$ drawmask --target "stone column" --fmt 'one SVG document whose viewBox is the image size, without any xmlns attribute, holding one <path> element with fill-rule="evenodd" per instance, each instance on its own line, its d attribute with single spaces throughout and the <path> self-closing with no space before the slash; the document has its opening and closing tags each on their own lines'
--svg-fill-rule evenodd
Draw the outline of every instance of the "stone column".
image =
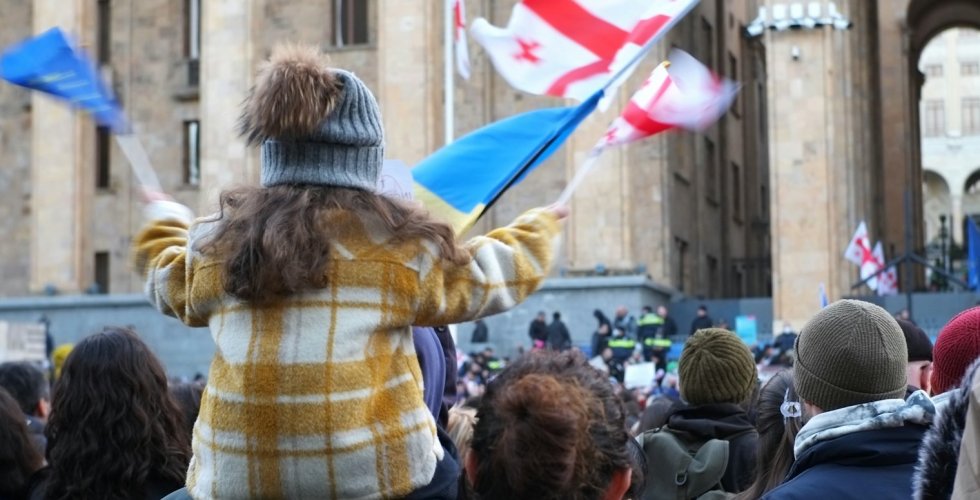
<svg viewBox="0 0 980 500">
<path fill-rule="evenodd" d="M 386 132 L 386 157 L 400 159 L 413 166 L 443 145 L 443 111 L 442 3 L 423 0 L 382 0 L 377 3 L 378 41 L 377 61 L 378 67 L 378 84 L 375 91 L 383 112 L 384 127 Z M 423 65 L 428 69 L 424 71 L 419 69 Z"/>
<path fill-rule="evenodd" d="M 50 285 L 62 293 L 78 293 L 91 278 L 87 276 L 86 230 L 94 182 L 90 161 L 84 156 L 86 138 L 92 138 L 91 121 L 63 103 L 38 93 L 33 93 L 31 130 L 32 142 L 31 167 L 32 172 L 31 253 L 30 292 L 40 292 Z M 33 27 L 36 34 L 58 25 L 70 33 L 84 33 L 83 1 L 33 0 Z"/>
<path fill-rule="evenodd" d="M 208 0 L 201 2 L 202 14 L 202 40 L 200 79 L 201 129 L 201 168 L 199 213 L 208 213 L 217 209 L 219 192 L 236 184 L 258 182 L 257 157 L 238 136 L 236 128 L 240 107 L 254 78 L 254 50 L 251 36 L 256 0 Z"/>
<path fill-rule="evenodd" d="M 857 278 L 856 266 L 845 260 L 842 254 L 857 223 L 866 219 L 873 227 L 872 214 L 864 212 L 859 201 L 867 197 L 872 187 L 850 181 L 867 164 L 868 156 L 855 155 L 848 149 L 849 137 L 871 125 L 858 117 L 848 116 L 847 109 L 862 104 L 851 88 L 858 75 L 847 63 L 850 53 L 846 41 L 855 33 L 824 29 L 767 33 L 770 163 L 772 198 L 772 245 L 774 321 L 801 325 L 819 309 L 818 290 L 823 283 L 831 301 L 849 293 L 851 282 Z"/>
</svg>

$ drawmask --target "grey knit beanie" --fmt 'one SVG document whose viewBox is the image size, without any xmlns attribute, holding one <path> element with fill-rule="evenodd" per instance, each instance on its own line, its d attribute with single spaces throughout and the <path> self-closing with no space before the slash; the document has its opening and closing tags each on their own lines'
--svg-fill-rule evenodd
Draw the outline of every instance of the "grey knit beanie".
<svg viewBox="0 0 980 500">
<path fill-rule="evenodd" d="M 907 352 L 905 338 L 896 320 L 883 309 L 871 303 L 852 300 L 841 300 L 821 310 L 803 327 L 796 341 L 794 370 L 796 390 L 800 397 L 825 411 L 886 399 L 902 398 L 906 389 Z"/>
<path fill-rule="evenodd" d="M 261 184 L 266 187 L 295 184 L 330 186 L 375 190 L 384 155 L 382 120 L 377 102 L 367 87 L 351 72 L 329 68 L 326 58 L 317 48 L 287 45 L 275 48 L 269 61 L 261 67 L 255 85 L 245 103 L 240 128 L 250 144 L 261 144 Z"/>
</svg>

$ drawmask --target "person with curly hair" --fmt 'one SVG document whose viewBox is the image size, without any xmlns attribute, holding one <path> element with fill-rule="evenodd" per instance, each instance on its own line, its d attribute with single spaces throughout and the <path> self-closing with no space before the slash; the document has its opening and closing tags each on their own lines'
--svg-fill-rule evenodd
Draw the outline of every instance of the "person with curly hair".
<svg viewBox="0 0 980 500">
<path fill-rule="evenodd" d="M 43 458 L 32 443 L 27 426 L 27 420 L 23 414 L 17 401 L 4 389 L 0 387 L 0 499 L 15 500 L 26 498 L 27 488 L 31 475 L 43 466 Z"/>
<path fill-rule="evenodd" d="M 180 411 L 169 391 L 166 374 L 159 360 L 131 329 L 107 326 L 102 332 L 87 337 L 75 347 L 66 360 L 60 378 L 54 387 L 51 414 L 46 432 L 48 443 L 48 467 L 40 471 L 31 492 L 31 499 L 59 500 L 94 498 L 106 500 L 159 499 L 183 486 L 190 456 L 188 437 L 183 429 Z"/>
<path fill-rule="evenodd" d="M 623 405 L 606 377 L 591 367 L 582 355 L 574 352 L 540 352 L 525 356 L 506 368 L 489 384 L 479 407 L 470 449 L 465 460 L 466 475 L 477 499 L 621 499 L 630 491 L 635 452 L 625 425 Z"/>
</svg>

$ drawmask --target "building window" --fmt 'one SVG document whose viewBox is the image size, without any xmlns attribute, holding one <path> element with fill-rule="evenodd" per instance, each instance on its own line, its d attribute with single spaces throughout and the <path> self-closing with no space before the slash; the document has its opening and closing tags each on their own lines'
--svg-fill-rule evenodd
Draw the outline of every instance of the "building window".
<svg viewBox="0 0 980 500">
<path fill-rule="evenodd" d="M 184 184 L 191 186 L 198 186 L 200 182 L 200 128 L 199 121 L 185 121 L 183 127 L 183 176 Z"/>
<path fill-rule="evenodd" d="M 734 292 L 735 297 L 745 297 L 745 286 L 744 271 L 737 266 L 733 266 L 732 271 L 732 275 L 733 279 L 732 288 Z"/>
<path fill-rule="evenodd" d="M 95 153 L 96 173 L 96 187 L 100 189 L 107 189 L 110 187 L 111 145 L 111 133 L 108 127 L 102 126 L 97 126 L 96 131 Z"/>
<path fill-rule="evenodd" d="M 719 263 L 716 257 L 708 255 L 706 256 L 708 275 L 708 289 L 706 295 L 713 296 L 717 295 L 717 291 L 719 290 Z"/>
<path fill-rule="evenodd" d="M 924 67 L 924 72 L 927 77 L 943 77 L 943 69 L 942 65 L 936 64 L 929 64 Z"/>
<path fill-rule="evenodd" d="M 764 186 L 760 186 L 760 214 L 765 218 L 768 213 L 769 204 L 770 204 L 768 191 L 767 186 L 763 185 Z"/>
<path fill-rule="evenodd" d="M 688 246 L 687 242 L 681 238 L 675 237 L 674 239 L 676 259 L 676 264 L 673 269 L 675 275 L 673 280 L 677 290 L 683 292 L 684 290 L 685 264 L 685 257 Z"/>
<path fill-rule="evenodd" d="M 968 97 L 963 99 L 962 104 L 962 117 L 963 121 L 962 125 L 963 133 L 969 135 L 976 135 L 980 134 L 980 98 L 976 97 Z"/>
<path fill-rule="evenodd" d="M 971 61 L 967 62 L 961 62 L 961 76 L 975 76 L 980 75 L 980 62 L 976 61 Z"/>
<path fill-rule="evenodd" d="M 943 100 L 929 100 L 925 102 L 925 110 L 923 120 L 923 134 L 928 137 L 932 137 L 944 135 L 946 130 L 945 117 L 945 109 Z"/>
<path fill-rule="evenodd" d="M 743 214 L 742 203 L 742 188 L 741 169 L 737 164 L 733 163 L 731 165 L 732 187 L 732 211 L 734 220 L 741 223 Z"/>
<path fill-rule="evenodd" d="M 199 75 L 201 47 L 201 0 L 185 0 L 185 56 L 187 60 L 188 68 L 188 85 L 196 87 L 199 83 Z"/>
<path fill-rule="evenodd" d="M 738 60 L 732 52 L 728 52 L 728 67 L 729 77 L 736 82 L 741 82 L 741 76 L 739 71 Z M 736 117 L 740 117 L 740 92 L 736 92 L 735 99 L 732 104 L 731 109 L 732 114 Z"/>
<path fill-rule="evenodd" d="M 93 293 L 106 294 L 109 292 L 110 270 L 110 256 L 109 252 L 96 252 L 94 258 L 95 273 L 94 288 Z"/>
<path fill-rule="evenodd" d="M 96 51 L 97 61 L 101 64 L 105 64 L 109 63 L 111 54 L 111 4 L 110 0 L 98 0 L 96 17 L 97 31 Z"/>
<path fill-rule="evenodd" d="M 715 69 L 714 47 L 714 39 L 713 28 L 710 22 L 706 18 L 702 17 L 701 21 L 702 33 L 701 39 L 702 47 L 701 56 L 699 59 L 707 66 L 713 70 Z"/>
<path fill-rule="evenodd" d="M 333 40 L 336 47 L 342 47 L 369 44 L 368 5 L 367 0 L 333 0 L 334 26 Z"/>
<path fill-rule="evenodd" d="M 704 161 L 705 181 L 706 197 L 709 201 L 717 203 L 718 195 L 717 187 L 718 183 L 717 163 L 716 159 L 715 146 L 711 139 L 705 137 L 705 157 Z"/>
</svg>

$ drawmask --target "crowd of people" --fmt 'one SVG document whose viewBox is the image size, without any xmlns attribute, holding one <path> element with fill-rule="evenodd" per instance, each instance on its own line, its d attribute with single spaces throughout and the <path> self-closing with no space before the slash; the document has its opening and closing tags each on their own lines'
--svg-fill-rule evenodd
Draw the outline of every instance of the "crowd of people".
<svg viewBox="0 0 980 500">
<path fill-rule="evenodd" d="M 922 331 L 869 303 L 843 300 L 822 309 L 797 333 L 785 332 L 773 344 L 752 348 L 700 309 L 674 367 L 668 352 L 682 334 L 666 309 L 646 308 L 638 319 L 621 307 L 611 320 L 598 310 L 591 360 L 575 349 L 560 314 L 540 315 L 529 331 L 533 347 L 510 361 L 488 350 L 459 357 L 447 326 L 510 310 L 536 291 L 548 274 L 567 207 L 533 208 L 508 225 L 460 244 L 451 226 L 434 220 L 416 205 L 376 193 L 384 153 L 381 113 L 368 88 L 352 73 L 330 68 L 316 48 L 278 47 L 259 73 L 242 112 L 242 134 L 250 144 L 261 144 L 261 185 L 224 192 L 217 216 L 194 220 L 190 210 L 158 192 L 145 191 L 147 224 L 134 240 L 135 265 L 151 303 L 162 313 L 209 330 L 217 349 L 205 384 L 168 381 L 163 365 L 132 328 L 107 327 L 75 345 L 52 375 L 24 362 L 0 365 L 0 499 L 406 498 L 411 499 L 556 499 L 799 498 L 871 499 L 970 497 L 980 492 L 976 455 L 980 442 L 980 380 L 973 380 L 980 351 L 980 308 L 965 311 L 945 326 L 934 347 Z M 640 360 L 657 368 L 649 384 L 625 387 L 623 373 Z"/>
<path fill-rule="evenodd" d="M 428 410 L 436 422 L 440 446 L 456 466 L 432 474 L 443 481 L 438 491 L 400 496 L 419 498 L 618 498 L 653 499 L 694 498 L 783 499 L 812 498 L 973 498 L 980 483 L 975 465 L 980 436 L 980 307 L 966 310 L 943 327 L 935 343 L 913 323 L 896 319 L 874 304 L 844 299 L 822 309 L 792 339 L 792 365 L 763 380 L 759 356 L 734 333 L 715 327 L 700 329 L 686 341 L 677 367 L 650 386 L 630 391 L 576 350 L 534 349 L 507 362 L 486 348 L 436 376 L 446 382 Z M 30 362 L 9 362 L 0 365 L 0 499 L 97 498 L 162 498 L 183 491 L 194 455 L 190 442 L 203 436 L 195 428 L 205 384 L 168 380 L 159 360 L 131 328 L 108 327 L 75 345 L 56 378 Z M 429 338 L 455 352 L 447 329 L 417 329 L 412 336 Z M 420 365 L 433 361 L 418 350 Z"/>
</svg>

